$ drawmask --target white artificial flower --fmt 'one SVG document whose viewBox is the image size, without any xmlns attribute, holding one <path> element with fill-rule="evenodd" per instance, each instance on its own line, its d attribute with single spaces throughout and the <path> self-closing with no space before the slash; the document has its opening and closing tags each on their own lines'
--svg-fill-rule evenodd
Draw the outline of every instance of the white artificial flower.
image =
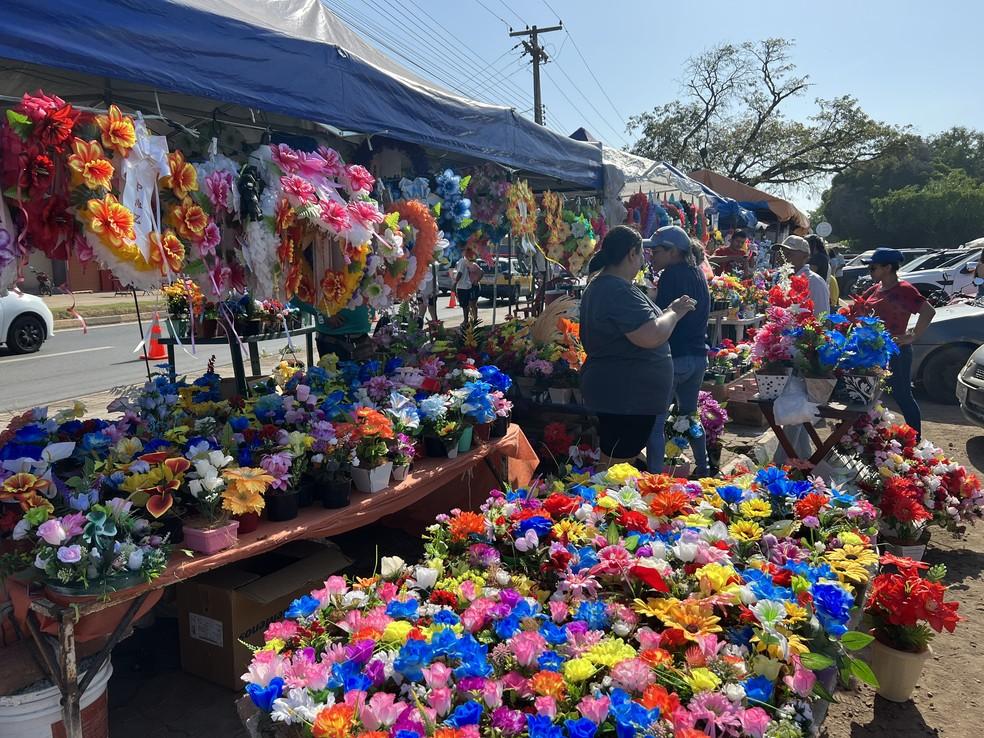
<svg viewBox="0 0 984 738">
<path fill-rule="evenodd" d="M 396 579 L 402 573 L 407 563 L 401 558 L 397 556 L 384 556 L 380 561 L 381 573 L 382 577 L 386 580 Z"/>
<path fill-rule="evenodd" d="M 414 578 L 418 587 L 422 589 L 430 589 L 435 586 L 438 578 L 438 572 L 435 568 L 417 565 L 414 571 Z"/>
</svg>

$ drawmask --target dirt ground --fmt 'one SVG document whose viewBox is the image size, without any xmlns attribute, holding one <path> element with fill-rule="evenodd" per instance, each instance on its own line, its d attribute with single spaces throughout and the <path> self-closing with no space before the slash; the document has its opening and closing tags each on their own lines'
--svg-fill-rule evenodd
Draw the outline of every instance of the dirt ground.
<svg viewBox="0 0 984 738">
<path fill-rule="evenodd" d="M 945 563 L 949 569 L 947 579 L 953 598 L 960 602 L 960 613 L 965 619 L 953 634 L 943 633 L 933 641 L 934 657 L 927 661 L 913 700 L 899 705 L 877 697 L 872 689 L 863 686 L 837 692 L 838 704 L 832 705 L 821 735 L 831 738 L 903 738 L 927 736 L 946 738 L 966 738 L 981 735 L 984 718 L 984 617 L 984 524 L 978 524 L 960 538 L 935 531 L 925 558 L 930 563 Z M 984 430 L 964 420 L 957 407 L 935 405 L 921 398 L 924 436 L 938 445 L 953 458 L 982 474 L 984 470 Z"/>
</svg>

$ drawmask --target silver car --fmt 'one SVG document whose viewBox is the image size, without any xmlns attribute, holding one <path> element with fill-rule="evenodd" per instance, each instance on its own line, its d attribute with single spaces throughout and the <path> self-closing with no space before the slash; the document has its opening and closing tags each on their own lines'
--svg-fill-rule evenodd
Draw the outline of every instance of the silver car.
<svg viewBox="0 0 984 738">
<path fill-rule="evenodd" d="M 913 345 L 913 381 L 921 386 L 933 401 L 943 404 L 955 404 L 958 400 L 960 389 L 973 355 L 982 353 L 977 349 L 984 344 L 984 301 L 978 300 L 969 303 L 948 305 L 937 309 L 936 316 L 925 333 Z M 916 320 L 914 316 L 909 327 L 914 326 Z M 984 380 L 979 386 L 984 387 Z"/>
</svg>

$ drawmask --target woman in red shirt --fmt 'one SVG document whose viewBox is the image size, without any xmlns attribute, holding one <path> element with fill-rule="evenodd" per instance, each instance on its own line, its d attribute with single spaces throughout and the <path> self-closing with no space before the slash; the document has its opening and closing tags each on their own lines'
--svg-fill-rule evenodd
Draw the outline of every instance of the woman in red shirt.
<svg viewBox="0 0 984 738">
<path fill-rule="evenodd" d="M 864 260 L 875 283 L 861 298 L 868 310 L 883 321 L 899 347 L 899 354 L 892 358 L 890 365 L 891 377 L 887 380 L 890 390 L 908 425 L 921 435 L 921 414 L 912 392 L 912 379 L 911 375 L 913 355 L 912 344 L 925 332 L 936 313 L 935 309 L 914 286 L 903 280 L 899 280 L 897 272 L 904 258 L 901 252 L 895 249 L 877 248 L 870 259 Z M 907 329 L 911 315 L 919 315 L 914 329 Z"/>
</svg>

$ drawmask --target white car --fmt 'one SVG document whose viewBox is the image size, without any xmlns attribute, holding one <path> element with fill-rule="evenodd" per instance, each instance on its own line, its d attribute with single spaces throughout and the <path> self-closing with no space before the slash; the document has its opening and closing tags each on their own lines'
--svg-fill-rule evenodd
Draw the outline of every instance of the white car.
<svg viewBox="0 0 984 738">
<path fill-rule="evenodd" d="M 5 344 L 11 353 L 30 353 L 38 351 L 45 340 L 54 333 L 54 320 L 51 311 L 40 297 L 10 290 L 5 297 L 0 297 L 0 343 Z"/>
</svg>

